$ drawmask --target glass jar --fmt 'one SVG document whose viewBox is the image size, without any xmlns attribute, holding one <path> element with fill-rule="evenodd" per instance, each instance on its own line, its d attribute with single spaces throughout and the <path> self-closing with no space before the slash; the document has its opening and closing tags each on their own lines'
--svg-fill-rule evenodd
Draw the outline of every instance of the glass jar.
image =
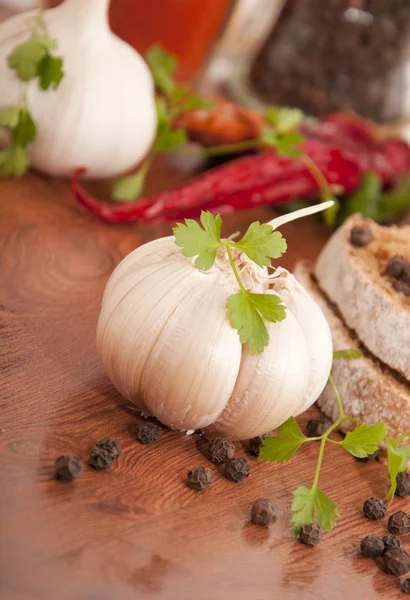
<svg viewBox="0 0 410 600">
<path fill-rule="evenodd" d="M 256 97 L 266 103 L 298 106 L 308 114 L 320 115 L 339 110 L 351 110 L 365 117 L 381 122 L 394 120 L 409 116 L 410 74 L 409 50 L 410 38 L 410 0 L 287 0 L 278 19 L 254 60 L 249 71 L 249 82 Z"/>
</svg>

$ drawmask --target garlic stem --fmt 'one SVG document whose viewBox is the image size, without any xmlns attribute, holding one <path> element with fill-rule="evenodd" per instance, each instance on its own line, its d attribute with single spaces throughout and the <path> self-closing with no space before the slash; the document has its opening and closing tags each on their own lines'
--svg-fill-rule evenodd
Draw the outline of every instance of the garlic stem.
<svg viewBox="0 0 410 600">
<path fill-rule="evenodd" d="M 283 215 L 272 220 L 268 223 L 275 229 L 276 229 L 284 224 L 300 218 L 306 216 L 319 212 L 326 210 L 334 205 L 334 201 L 330 200 L 329 201 L 323 202 L 310 207 L 305 208 Z"/>
</svg>

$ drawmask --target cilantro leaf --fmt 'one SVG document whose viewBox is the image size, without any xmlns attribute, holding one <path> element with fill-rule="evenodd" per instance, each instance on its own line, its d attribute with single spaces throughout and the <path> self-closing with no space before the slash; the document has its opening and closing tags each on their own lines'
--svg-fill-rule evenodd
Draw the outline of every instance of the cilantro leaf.
<svg viewBox="0 0 410 600">
<path fill-rule="evenodd" d="M 286 308 L 280 297 L 273 294 L 255 294 L 243 290 L 238 293 L 229 297 L 226 306 L 230 313 L 230 318 L 232 326 L 237 329 L 239 334 L 241 343 L 243 344 L 247 343 L 250 351 L 256 354 L 260 354 L 269 342 L 269 336 L 267 328 L 263 320 L 262 316 L 267 320 L 273 322 L 281 322 L 286 316 Z"/>
<path fill-rule="evenodd" d="M 6 108 L 0 109 L 0 126 L 5 127 L 10 129 L 14 129 L 17 125 L 19 120 L 19 112 L 20 112 L 18 107 L 10 107 Z"/>
<path fill-rule="evenodd" d="M 47 53 L 37 66 L 37 75 L 39 79 L 39 85 L 41 89 L 45 91 L 51 86 L 57 89 L 64 75 L 62 58 L 54 57 Z"/>
<path fill-rule="evenodd" d="M 336 360 L 341 358 L 352 359 L 356 359 L 361 358 L 362 354 L 361 350 L 354 348 L 349 349 L 339 350 L 333 352 L 333 360 Z"/>
<path fill-rule="evenodd" d="M 302 525 L 314 523 L 316 521 L 320 526 L 330 532 L 335 525 L 335 520 L 340 514 L 334 502 L 329 498 L 318 488 L 308 488 L 304 486 L 299 486 L 294 492 L 294 496 L 292 504 L 292 513 L 293 533 L 298 536 Z"/>
<path fill-rule="evenodd" d="M 299 133 L 296 131 L 290 131 L 290 132 L 279 135 L 277 139 L 276 145 L 276 149 L 279 154 L 284 156 L 297 158 L 296 157 L 303 156 L 303 152 L 295 146 L 304 141 L 305 138 Z"/>
<path fill-rule="evenodd" d="M 195 221 L 191 219 L 185 219 L 185 224 L 178 223 L 173 230 L 176 245 L 183 248 L 182 254 L 187 257 L 197 256 L 195 263 L 195 268 L 206 270 L 211 268 L 215 261 L 217 249 L 222 245 L 220 235 L 222 220 L 220 215 L 214 216 L 209 212 L 202 211 L 200 219 L 203 228 Z"/>
<path fill-rule="evenodd" d="M 397 486 L 396 478 L 399 473 L 406 471 L 408 462 L 410 459 L 410 446 L 404 446 L 400 445 L 403 435 L 399 438 L 387 438 L 386 442 L 387 446 L 388 462 L 388 470 L 391 486 L 386 497 L 391 501 L 393 500 Z"/>
<path fill-rule="evenodd" d="M 169 128 L 163 128 L 162 131 L 158 131 L 156 141 L 155 139 L 154 149 L 158 151 L 163 151 L 172 149 L 181 146 L 187 142 L 187 135 L 184 129 L 177 129 L 173 130 Z"/>
<path fill-rule="evenodd" d="M 253 261 L 261 267 L 270 265 L 271 259 L 276 259 L 280 257 L 286 252 L 287 248 L 286 241 L 280 232 L 274 231 L 272 226 L 268 224 L 262 224 L 258 221 L 251 223 L 242 239 L 238 242 L 234 243 L 235 247 L 239 248 Z"/>
<path fill-rule="evenodd" d="M 172 94 L 175 86 L 172 76 L 177 66 L 177 61 L 176 57 L 168 52 L 159 45 L 153 45 L 148 50 L 145 55 L 147 62 L 150 67 L 156 87 L 166 95 L 167 97 L 172 98 Z"/>
<path fill-rule="evenodd" d="M 276 148 L 277 142 L 277 136 L 273 130 L 272 128 L 266 127 L 267 128 L 263 128 L 260 137 L 260 141 L 266 144 L 275 148 Z"/>
<path fill-rule="evenodd" d="M 24 174 L 28 168 L 29 164 L 29 160 L 24 148 L 17 146 L 13 146 L 1 152 L 0 153 L 0 177 L 7 177 L 15 175 L 20 176 Z"/>
<path fill-rule="evenodd" d="M 377 422 L 376 424 L 370 425 L 363 423 L 357 427 L 352 431 L 347 433 L 340 445 L 348 451 L 349 453 L 358 458 L 364 458 L 373 453 L 377 450 L 380 443 L 386 436 L 388 432 L 388 426 L 381 422 Z"/>
<path fill-rule="evenodd" d="M 24 147 L 34 141 L 36 137 L 36 126 L 31 116 L 30 112 L 26 109 L 21 109 L 19 112 L 19 117 L 18 122 L 13 131 L 13 140 L 15 145 L 20 147 Z"/>
<path fill-rule="evenodd" d="M 15 71 L 20 80 L 25 81 L 29 81 L 37 76 L 38 65 L 47 53 L 47 47 L 43 39 L 39 38 L 38 39 L 34 38 L 16 46 L 8 56 L 7 60 L 9 68 Z"/>
<path fill-rule="evenodd" d="M 298 126 L 301 122 L 303 118 L 303 113 L 300 109 L 293 108 L 272 106 L 274 105 L 268 107 L 266 114 L 266 120 L 280 133 L 284 133 Z"/>
<path fill-rule="evenodd" d="M 270 436 L 265 439 L 260 454 L 260 459 L 275 462 L 288 462 L 300 447 L 307 439 L 303 434 L 298 425 L 294 417 L 290 417 L 284 424 L 277 428 L 276 433 L 287 437 Z"/>
</svg>

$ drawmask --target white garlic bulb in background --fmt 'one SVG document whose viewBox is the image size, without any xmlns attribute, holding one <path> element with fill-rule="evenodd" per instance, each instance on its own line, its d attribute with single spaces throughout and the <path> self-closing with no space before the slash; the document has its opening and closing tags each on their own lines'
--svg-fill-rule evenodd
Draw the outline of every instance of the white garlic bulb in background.
<svg viewBox="0 0 410 600">
<path fill-rule="evenodd" d="M 270 343 L 260 355 L 252 354 L 246 345 L 242 346 L 237 332 L 230 323 L 226 307 L 227 298 L 240 291 L 224 248 L 219 248 L 216 261 L 208 271 L 198 270 L 176 245 L 174 236 L 152 241 L 133 251 L 116 268 L 106 286 L 97 331 L 97 344 L 103 364 L 111 380 L 123 396 L 173 429 L 183 430 L 204 429 L 209 436 L 221 434 L 235 440 L 250 438 L 267 433 L 314 403 L 327 382 L 332 362 L 332 346 L 329 328 L 318 306 L 286 270 L 280 269 L 271 277 L 239 251 L 235 252 L 234 261 L 249 292 L 280 295 L 287 305 L 286 318 L 279 323 L 267 323 Z M 330 202 L 281 217 L 271 223 L 273 227 L 294 219 L 330 207 Z"/>
<path fill-rule="evenodd" d="M 76 168 L 86 167 L 88 177 L 114 177 L 130 169 L 146 155 L 154 139 L 156 131 L 156 115 L 153 80 L 147 65 L 137 52 L 110 31 L 108 20 L 109 0 L 67 0 L 59 7 L 45 11 L 44 18 L 50 36 L 57 41 L 57 52 L 63 57 L 65 75 L 57 90 L 46 94 L 40 90 L 36 82 L 31 82 L 28 87 L 28 103 L 37 127 L 37 138 L 27 149 L 33 166 L 51 175 L 70 176 Z M 15 46 L 27 40 L 30 32 L 28 24 L 37 11 L 17 15 L 0 25 L 0 79 L 1 83 L 0 108 L 17 105 L 20 97 L 21 83 L 7 65 L 6 58 Z"/>
</svg>

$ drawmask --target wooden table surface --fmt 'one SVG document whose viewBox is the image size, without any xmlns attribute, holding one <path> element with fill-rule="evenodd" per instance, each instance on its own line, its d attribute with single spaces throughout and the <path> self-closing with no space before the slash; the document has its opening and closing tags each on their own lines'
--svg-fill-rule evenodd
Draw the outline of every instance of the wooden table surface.
<svg viewBox="0 0 410 600">
<path fill-rule="evenodd" d="M 332 445 L 325 456 L 321 488 L 336 501 L 342 514 L 336 529 L 315 549 L 305 547 L 291 537 L 289 523 L 291 492 L 299 484 L 311 485 L 315 465 L 316 445 L 305 446 L 290 464 L 277 466 L 250 457 L 252 472 L 248 479 L 235 485 L 218 474 L 212 488 L 200 494 L 183 485 L 187 470 L 198 464 L 208 465 L 203 438 L 166 431 L 154 446 L 142 446 L 134 440 L 129 430 L 141 419 L 127 407 L 103 371 L 95 349 L 95 331 L 103 288 L 112 270 L 125 254 L 144 241 L 169 233 L 171 225 L 127 227 L 109 226 L 92 220 L 72 202 L 66 183 L 30 174 L 22 179 L 0 183 L 0 394 L 1 398 L 0 447 L 0 595 L 3 600 L 280 600 L 370 600 L 400 598 L 399 581 L 380 572 L 372 561 L 358 557 L 358 541 L 369 533 L 385 533 L 385 523 L 370 523 L 359 514 L 364 500 L 371 495 L 381 496 L 387 491 L 383 468 L 378 462 L 362 464 Z M 54 461 L 62 453 L 77 453 L 86 460 L 93 443 L 104 435 L 119 437 L 124 452 L 110 473 L 99 473 L 87 467 L 82 477 L 71 485 L 53 480 Z M 314 258 L 328 235 L 324 227 L 311 218 L 282 228 L 290 247 L 283 264 L 290 268 L 298 258 Z M 250 506 L 260 496 L 273 498 L 282 512 L 280 520 L 268 530 L 249 524 Z M 244 229 L 251 220 L 271 218 L 271 209 L 264 208 L 224 219 L 228 230 Z M 156 188 L 174 184 L 187 175 L 160 164 L 153 178 Z M 241 445 L 237 444 L 238 455 L 246 455 Z M 303 427 L 308 417 L 304 414 L 299 421 Z M 405 506 L 404 501 L 397 501 L 396 508 Z"/>
</svg>

